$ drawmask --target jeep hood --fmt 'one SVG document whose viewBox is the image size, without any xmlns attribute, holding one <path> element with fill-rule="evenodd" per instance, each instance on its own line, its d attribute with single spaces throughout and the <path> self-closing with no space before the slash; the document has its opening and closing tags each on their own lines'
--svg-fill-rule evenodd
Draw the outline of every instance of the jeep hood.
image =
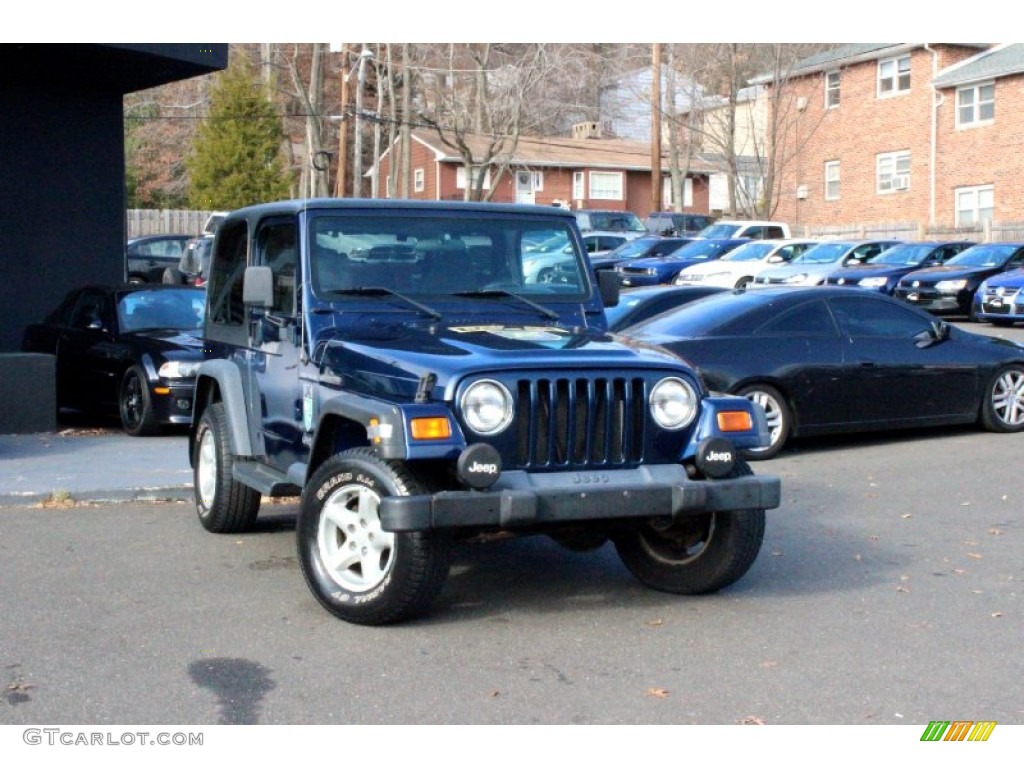
<svg viewBox="0 0 1024 768">
<path fill-rule="evenodd" d="M 678 357 L 659 347 L 628 341 L 602 331 L 527 324 L 518 325 L 481 323 L 460 325 L 387 323 L 371 324 L 337 333 L 328 340 L 314 359 L 319 359 L 321 370 L 345 389 L 393 399 L 412 399 L 423 376 L 434 374 L 441 391 L 457 378 L 488 372 L 554 369 L 568 370 L 665 367 L 678 369 L 681 363 Z"/>
</svg>

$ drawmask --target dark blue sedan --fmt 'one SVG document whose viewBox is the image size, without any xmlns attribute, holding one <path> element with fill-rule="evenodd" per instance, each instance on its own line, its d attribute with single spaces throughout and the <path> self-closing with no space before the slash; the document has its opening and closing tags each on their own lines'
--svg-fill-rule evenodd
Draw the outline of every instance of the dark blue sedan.
<svg viewBox="0 0 1024 768">
<path fill-rule="evenodd" d="M 1024 321 L 1024 267 L 998 274 L 983 281 L 976 292 L 974 299 L 974 313 L 976 320 L 985 321 L 1000 326 L 1007 326 Z"/>
<path fill-rule="evenodd" d="M 940 265 L 976 243 L 965 241 L 946 242 L 908 242 L 895 245 L 863 263 L 855 263 L 832 272 L 826 279 L 825 284 L 866 289 L 891 295 L 901 277 L 915 270 Z"/>
<path fill-rule="evenodd" d="M 672 283 L 677 275 L 685 268 L 719 258 L 733 249 L 749 241 L 746 237 L 736 239 L 702 239 L 687 243 L 668 255 L 638 259 L 617 266 L 616 270 L 621 276 L 623 286 L 631 286 L 663 285 Z"/>
</svg>

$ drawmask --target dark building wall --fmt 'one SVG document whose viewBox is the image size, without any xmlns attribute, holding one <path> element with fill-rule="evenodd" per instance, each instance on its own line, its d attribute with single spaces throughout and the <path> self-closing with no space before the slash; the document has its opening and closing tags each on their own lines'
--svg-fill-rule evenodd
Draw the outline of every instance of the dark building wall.
<svg viewBox="0 0 1024 768">
<path fill-rule="evenodd" d="M 0 227 L 5 245 L 0 251 L 0 351 L 19 350 L 24 324 L 41 319 L 69 289 L 87 282 L 115 282 L 123 279 L 124 222 L 124 168 L 121 93 L 68 86 L 48 90 L 9 83 L 0 85 L 0 104 L 4 105 L 0 131 Z"/>
</svg>

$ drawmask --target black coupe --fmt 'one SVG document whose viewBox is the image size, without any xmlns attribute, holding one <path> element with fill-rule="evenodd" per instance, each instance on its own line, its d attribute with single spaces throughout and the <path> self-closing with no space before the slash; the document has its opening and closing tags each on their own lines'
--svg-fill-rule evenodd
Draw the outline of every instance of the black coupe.
<svg viewBox="0 0 1024 768">
<path fill-rule="evenodd" d="M 205 291 L 194 287 L 163 285 L 129 284 L 114 286 L 91 285 L 70 291 L 58 307 L 42 322 L 26 327 L 22 347 L 24 351 L 52 354 L 56 357 L 57 407 L 87 411 L 119 413 L 124 430 L 134 436 L 157 434 L 167 424 L 190 424 L 194 376 L 202 357 L 202 332 Z"/>
<path fill-rule="evenodd" d="M 690 361 L 700 370 L 711 390 L 743 395 L 764 405 L 772 438 L 767 448 L 748 451 L 748 458 L 768 458 L 777 454 L 791 436 L 973 423 L 995 432 L 1024 431 L 1024 347 L 1007 340 L 975 334 L 956 328 L 924 311 L 879 293 L 824 287 L 778 288 L 716 294 L 623 330 L 634 339 L 660 344 Z"/>
</svg>

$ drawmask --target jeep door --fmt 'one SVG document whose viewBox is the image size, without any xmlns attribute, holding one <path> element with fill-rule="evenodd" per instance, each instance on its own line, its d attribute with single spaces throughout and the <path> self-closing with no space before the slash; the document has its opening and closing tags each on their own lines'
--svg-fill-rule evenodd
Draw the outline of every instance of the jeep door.
<svg viewBox="0 0 1024 768">
<path fill-rule="evenodd" d="M 273 275 L 273 305 L 265 309 L 253 309 L 250 317 L 249 382 L 250 423 L 257 426 L 270 463 L 283 471 L 295 461 L 306 461 L 302 441 L 302 395 L 300 377 L 301 324 L 299 320 L 299 288 L 301 284 L 296 225 L 293 219 L 262 221 L 255 233 L 253 264 L 270 267 Z"/>
</svg>

